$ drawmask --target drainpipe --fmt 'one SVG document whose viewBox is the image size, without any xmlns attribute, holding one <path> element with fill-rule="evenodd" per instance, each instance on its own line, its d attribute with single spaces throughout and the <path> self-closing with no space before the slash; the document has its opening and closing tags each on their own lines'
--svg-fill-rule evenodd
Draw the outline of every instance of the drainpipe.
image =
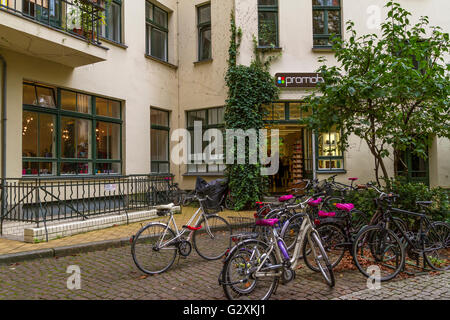
<svg viewBox="0 0 450 320">
<path fill-rule="evenodd" d="M 1 105 L 2 132 L 1 137 L 1 173 L 0 171 L 2 181 L 1 196 L 1 206 L 0 229 L 0 235 L 3 235 L 3 220 L 5 212 L 6 207 L 5 203 L 6 187 L 6 143 L 6 117 L 7 113 L 6 106 L 6 100 L 7 68 L 7 64 L 5 59 L 0 53 L 0 61 L 3 67 L 2 70 L 2 88 L 1 94 L 2 98 Z"/>
</svg>

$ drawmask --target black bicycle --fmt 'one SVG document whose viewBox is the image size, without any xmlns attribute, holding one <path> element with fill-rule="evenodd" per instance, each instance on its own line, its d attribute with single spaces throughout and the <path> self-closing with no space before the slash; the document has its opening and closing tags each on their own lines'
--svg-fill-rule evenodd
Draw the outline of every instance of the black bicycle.
<svg viewBox="0 0 450 320">
<path fill-rule="evenodd" d="M 380 269 L 380 281 L 386 281 L 391 279 L 398 275 L 404 268 L 406 255 L 419 259 L 421 256 L 427 264 L 433 269 L 442 271 L 450 269 L 450 227 L 447 223 L 439 221 L 434 222 L 429 220 L 424 212 L 418 213 L 391 207 L 392 204 L 399 196 L 395 194 L 387 194 L 376 189 L 381 194 L 377 200 L 379 210 L 376 213 L 374 219 L 380 221 L 375 225 L 370 225 L 362 228 L 356 236 L 352 250 L 355 264 L 361 273 L 367 277 L 371 276 L 367 270 L 367 266 L 375 266 Z M 402 226 L 398 223 L 398 219 L 394 219 L 393 213 L 410 215 L 419 219 L 419 229 L 416 231 L 410 231 L 406 232 Z M 417 204 L 422 207 L 429 205 L 432 202 L 424 201 L 418 201 Z M 401 237 L 397 236 L 393 229 L 400 233 Z"/>
</svg>

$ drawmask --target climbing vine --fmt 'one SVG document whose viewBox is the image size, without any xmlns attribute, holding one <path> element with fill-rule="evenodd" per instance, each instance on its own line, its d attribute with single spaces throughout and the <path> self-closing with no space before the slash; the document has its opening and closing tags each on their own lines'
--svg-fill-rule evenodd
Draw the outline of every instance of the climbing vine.
<svg viewBox="0 0 450 320">
<path fill-rule="evenodd" d="M 225 78 L 228 89 L 228 95 L 225 112 L 225 129 L 260 129 L 264 127 L 264 111 L 261 105 L 270 103 L 278 98 L 278 89 L 272 76 L 269 72 L 270 63 L 277 57 L 273 55 L 267 55 L 267 51 L 258 50 L 256 37 L 253 39 L 254 45 L 254 58 L 249 66 L 236 64 L 243 31 L 236 26 L 233 13 L 231 19 L 231 37 L 229 51 L 228 70 Z M 267 177 L 261 175 L 261 163 L 249 164 L 249 150 L 247 141 L 245 158 L 246 164 L 237 164 L 236 159 L 234 164 L 229 164 L 226 171 L 236 210 L 244 209 L 254 205 L 255 201 L 260 201 L 266 192 L 267 188 Z"/>
</svg>

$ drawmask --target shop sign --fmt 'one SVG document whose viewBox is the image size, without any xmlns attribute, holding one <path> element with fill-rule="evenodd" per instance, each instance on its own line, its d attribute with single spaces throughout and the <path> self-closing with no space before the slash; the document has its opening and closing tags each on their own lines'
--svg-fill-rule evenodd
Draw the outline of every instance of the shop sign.
<svg viewBox="0 0 450 320">
<path fill-rule="evenodd" d="M 276 83 L 277 87 L 284 88 L 312 88 L 317 86 L 319 82 L 324 82 L 323 77 L 318 73 L 278 73 L 275 75 Z"/>
</svg>

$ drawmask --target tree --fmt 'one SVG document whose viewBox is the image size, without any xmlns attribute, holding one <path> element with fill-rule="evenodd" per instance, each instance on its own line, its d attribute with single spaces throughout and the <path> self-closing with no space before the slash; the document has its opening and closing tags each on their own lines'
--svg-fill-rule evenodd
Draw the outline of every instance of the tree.
<svg viewBox="0 0 450 320">
<path fill-rule="evenodd" d="M 427 148 L 431 144 L 433 136 L 450 138 L 450 124 L 449 107 L 450 85 L 449 76 L 450 66 L 446 64 L 444 58 L 449 52 L 449 33 L 444 33 L 440 27 L 430 26 L 428 17 L 420 17 L 419 22 L 413 25 L 409 22 L 411 14 L 397 3 L 389 1 L 386 5 L 389 9 L 387 19 L 381 24 L 381 35 L 369 34 L 358 36 L 351 20 L 346 23 L 346 30 L 349 35 L 348 39 L 333 37 L 332 41 L 334 54 L 340 66 L 327 66 L 323 64 L 318 70 L 325 81 L 318 86 L 318 91 L 307 97 L 306 102 L 313 110 L 313 116 L 302 121 L 315 130 L 325 131 L 334 126 L 342 132 L 343 147 L 348 147 L 348 138 L 352 133 L 366 142 L 375 161 L 375 175 L 379 184 L 380 170 L 384 179 L 388 182 L 389 176 L 385 160 L 392 155 L 393 148 L 396 161 L 400 161 L 398 154 L 407 149 L 423 158 L 427 157 Z M 321 57 L 318 61 L 325 63 L 325 59 Z"/>
</svg>

